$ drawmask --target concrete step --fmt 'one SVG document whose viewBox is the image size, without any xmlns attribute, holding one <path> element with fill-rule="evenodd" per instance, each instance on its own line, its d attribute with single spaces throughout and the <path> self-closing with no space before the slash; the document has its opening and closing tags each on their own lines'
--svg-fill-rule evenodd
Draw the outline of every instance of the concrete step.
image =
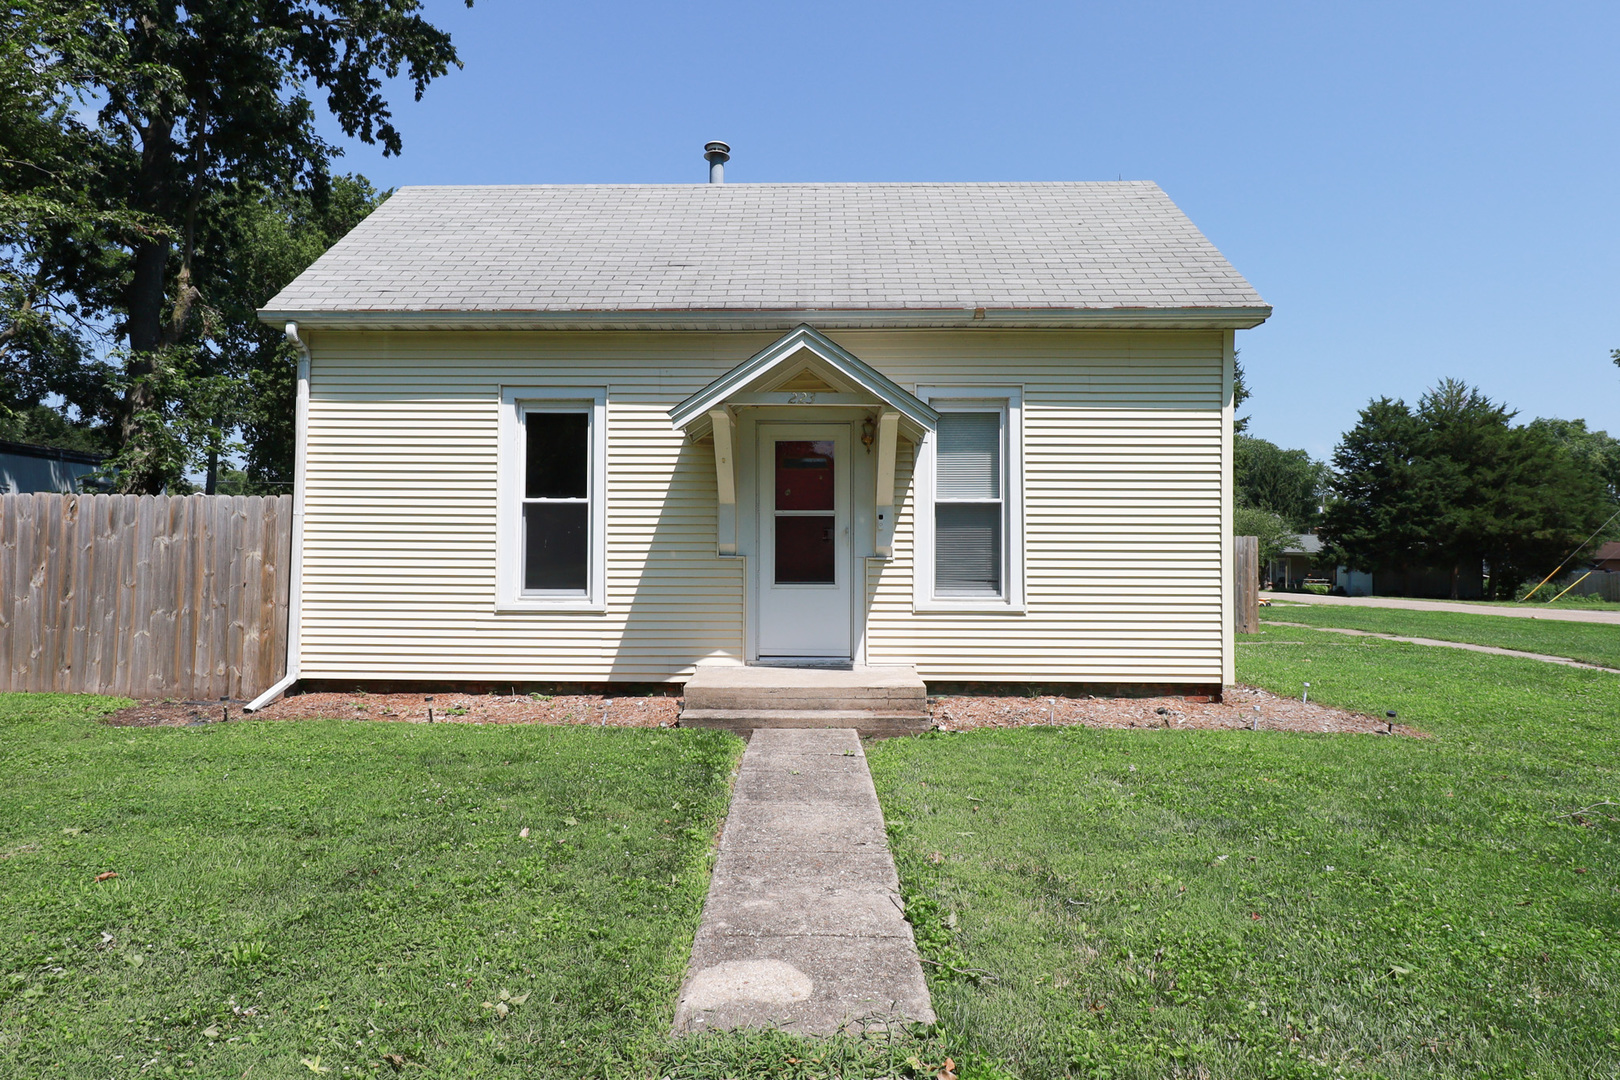
<svg viewBox="0 0 1620 1080">
<path fill-rule="evenodd" d="M 914 667 L 863 667 L 844 669 L 722 665 L 700 664 L 686 684 L 683 695 L 687 710 L 802 712 L 814 711 L 927 713 L 927 690 Z"/>
<path fill-rule="evenodd" d="M 757 729 L 855 729 L 863 737 L 887 737 L 915 734 L 929 730 L 933 725 L 926 711 L 892 711 L 837 709 L 808 710 L 754 709 L 682 709 L 677 726 L 726 730 L 745 737 Z"/>
</svg>

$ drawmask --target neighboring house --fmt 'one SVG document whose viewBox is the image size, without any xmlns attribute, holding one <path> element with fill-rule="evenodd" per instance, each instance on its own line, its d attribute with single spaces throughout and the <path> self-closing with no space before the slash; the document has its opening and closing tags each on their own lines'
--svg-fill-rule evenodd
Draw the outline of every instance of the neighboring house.
<svg viewBox="0 0 1620 1080">
<path fill-rule="evenodd" d="M 103 455 L 0 440 L 0 494 L 51 493 L 71 494 L 98 487 L 92 482 L 87 484 L 85 478 L 101 469 L 105 459 Z"/>
<path fill-rule="evenodd" d="M 1303 586 L 1305 579 L 1310 576 L 1313 560 L 1321 553 L 1322 545 L 1319 537 L 1314 534 L 1307 533 L 1296 536 L 1295 543 L 1283 549 L 1267 566 L 1266 576 L 1275 589 L 1296 590 Z"/>
<path fill-rule="evenodd" d="M 1612 571 L 1620 571 L 1620 541 L 1612 541 L 1601 544 L 1594 553 L 1591 562 L 1591 568 L 1595 570 Z"/>
<path fill-rule="evenodd" d="M 1129 182 L 403 187 L 260 312 L 307 347 L 299 386 L 299 518 L 292 673 L 310 681 L 449 680 L 489 683 L 683 681 L 699 663 L 826 660 L 915 665 L 926 680 L 1216 687 L 1233 679 L 1231 426 L 1234 332 L 1261 324 L 1271 309 L 1154 183 Z"/>
<path fill-rule="evenodd" d="M 1373 572 L 1355 571 L 1341 565 L 1335 569 L 1333 593 L 1351 596 L 1379 596 L 1447 599 L 1452 597 L 1452 571 L 1445 568 L 1413 568 Z M 1457 576 L 1457 598 L 1467 600 L 1483 599 L 1484 595 L 1484 574 L 1482 565 L 1464 566 Z"/>
</svg>

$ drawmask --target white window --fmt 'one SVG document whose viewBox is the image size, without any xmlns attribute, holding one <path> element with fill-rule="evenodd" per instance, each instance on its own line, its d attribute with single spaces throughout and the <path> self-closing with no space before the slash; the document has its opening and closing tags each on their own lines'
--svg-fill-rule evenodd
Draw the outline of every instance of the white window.
<svg viewBox="0 0 1620 1080">
<path fill-rule="evenodd" d="M 605 610 L 605 390 L 507 387 L 502 390 L 497 565 L 497 608 L 501 610 Z"/>
<path fill-rule="evenodd" d="M 916 485 L 917 494 L 914 605 L 918 610 L 1021 611 L 1023 607 L 1023 557 L 1021 393 L 1017 388 L 924 388 L 917 394 L 940 413 L 939 423 L 920 446 Z"/>
</svg>

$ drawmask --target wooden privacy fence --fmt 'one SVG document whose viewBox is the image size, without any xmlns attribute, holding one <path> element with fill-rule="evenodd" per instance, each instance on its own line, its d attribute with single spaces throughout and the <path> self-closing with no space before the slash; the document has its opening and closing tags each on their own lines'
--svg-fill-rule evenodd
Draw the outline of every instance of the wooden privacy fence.
<svg viewBox="0 0 1620 1080">
<path fill-rule="evenodd" d="M 1567 597 L 1590 596 L 1613 602 L 1620 602 L 1620 571 L 1608 571 L 1596 570 L 1591 572 L 1575 571 L 1566 575 L 1559 581 L 1545 586 L 1530 602 L 1554 598 L 1568 589 Z"/>
<path fill-rule="evenodd" d="M 143 698 L 248 699 L 270 687 L 285 672 L 292 497 L 79 495 L 26 494 L 0 496 L 0 688 L 8 690 L 103 693 Z"/>
<path fill-rule="evenodd" d="M 1250 634 L 1259 632 L 1258 607 L 1260 578 L 1259 549 L 1258 537 L 1251 536 L 1235 536 L 1234 541 L 1234 572 L 1235 628 L 1237 633 Z"/>
</svg>

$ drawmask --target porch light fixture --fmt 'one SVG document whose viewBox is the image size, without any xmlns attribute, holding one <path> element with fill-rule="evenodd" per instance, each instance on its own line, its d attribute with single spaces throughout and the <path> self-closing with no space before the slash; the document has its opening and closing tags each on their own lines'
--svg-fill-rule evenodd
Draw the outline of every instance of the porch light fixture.
<svg viewBox="0 0 1620 1080">
<path fill-rule="evenodd" d="M 872 447 L 875 440 L 876 424 L 874 418 L 869 415 L 862 420 L 861 431 L 861 441 L 867 452 L 871 453 Z"/>
</svg>

